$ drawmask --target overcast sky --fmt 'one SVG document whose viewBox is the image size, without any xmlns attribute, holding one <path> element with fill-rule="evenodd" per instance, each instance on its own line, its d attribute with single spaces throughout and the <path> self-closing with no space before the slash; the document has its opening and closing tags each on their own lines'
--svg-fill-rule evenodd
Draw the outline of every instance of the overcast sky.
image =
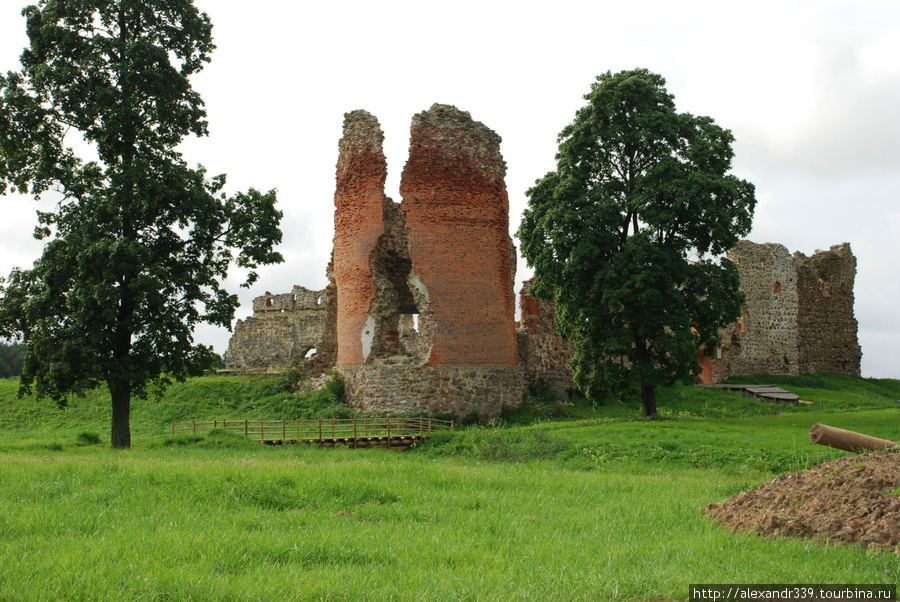
<svg viewBox="0 0 900 602">
<path fill-rule="evenodd" d="M 344 112 L 363 108 L 377 116 L 385 133 L 388 168 L 387 195 L 399 202 L 399 177 L 407 158 L 410 119 L 436 102 L 455 105 L 500 134 L 507 173 L 512 233 L 517 229 L 528 187 L 553 167 L 557 133 L 572 120 L 597 73 L 643 67 L 663 75 L 680 111 L 710 116 L 736 135 L 734 173 L 756 184 L 758 204 L 751 241 L 779 243 L 807 254 L 847 241 L 858 259 L 856 306 L 864 376 L 900 378 L 900 268 L 900 3 L 895 0 L 840 0 L 727 2 L 690 0 L 510 2 L 458 0 L 453 2 L 391 1 L 194 0 L 212 19 L 217 47 L 211 64 L 191 81 L 207 103 L 211 136 L 182 145 L 187 161 L 205 165 L 211 174 L 228 173 L 228 191 L 277 188 L 282 218 L 284 264 L 262 269 L 260 281 L 249 291 L 230 284 L 243 301 L 238 317 L 250 315 L 252 297 L 289 291 L 293 284 L 322 289 L 332 242 L 335 168 Z M 36 223 L 34 201 L 21 197 L 6 197 L 0 222 L 0 275 L 14 266 L 30 266 L 42 248 L 30 235 Z M 20 11 L 26 0 L 0 0 L 0 71 L 15 70 L 26 39 Z M 196 337 L 224 353 L 230 333 L 205 326 Z M 531 274 L 520 259 L 518 282 Z"/>
</svg>

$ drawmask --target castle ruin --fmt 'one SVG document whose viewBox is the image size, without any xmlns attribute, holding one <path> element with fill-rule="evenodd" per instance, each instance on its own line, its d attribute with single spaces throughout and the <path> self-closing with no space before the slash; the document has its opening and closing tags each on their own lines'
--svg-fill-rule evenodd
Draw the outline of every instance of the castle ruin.
<svg viewBox="0 0 900 602">
<path fill-rule="evenodd" d="M 854 284 L 856 272 L 856 260 L 848 243 L 833 246 L 827 251 L 820 251 L 808 257 L 797 251 L 792 256 L 784 246 L 772 243 L 758 244 L 741 240 L 727 255 L 739 268 L 742 290 L 746 297 L 739 320 L 722 332 L 720 347 L 700 357 L 702 369 L 701 383 L 717 383 L 733 375 L 799 375 L 817 372 L 860 376 L 861 350 L 858 340 L 858 324 L 854 316 Z"/>
<path fill-rule="evenodd" d="M 227 367 L 239 369 L 262 369 L 288 366 L 296 358 L 303 358 L 318 346 L 324 332 L 325 291 L 312 291 L 300 286 L 294 286 L 290 294 L 274 294 L 268 293 L 253 300 L 254 315 L 237 322 L 226 353 Z"/>
<path fill-rule="evenodd" d="M 336 173 L 334 248 L 325 291 L 311 291 L 297 286 L 287 295 L 265 295 L 254 300 L 254 316 L 238 322 L 226 356 L 227 367 L 243 369 L 285 366 L 312 353 L 309 369 L 319 372 L 334 368 L 342 375 L 349 405 L 364 410 L 386 412 L 423 411 L 460 416 L 476 410 L 484 418 L 498 417 L 502 408 L 518 406 L 525 386 L 543 385 L 564 396 L 575 387 L 569 362 L 574 351 L 572 342 L 556 333 L 554 305 L 533 300 L 527 280 L 520 294 L 521 321 L 515 322 L 514 286 L 516 250 L 509 236 L 508 202 L 499 135 L 455 107 L 436 104 L 412 119 L 409 158 L 401 176 L 401 203 L 395 203 L 383 192 L 388 168 L 382 149 L 384 135 L 376 118 L 363 110 L 345 114 Z M 853 309 L 856 261 L 847 243 L 813 255 L 791 254 L 781 245 L 742 241 L 728 253 L 739 269 L 746 299 L 740 319 L 722 332 L 720 348 L 698 352 L 701 367 L 700 382 L 715 383 L 737 374 L 804 374 L 819 371 L 859 376 L 861 355 Z"/>
</svg>

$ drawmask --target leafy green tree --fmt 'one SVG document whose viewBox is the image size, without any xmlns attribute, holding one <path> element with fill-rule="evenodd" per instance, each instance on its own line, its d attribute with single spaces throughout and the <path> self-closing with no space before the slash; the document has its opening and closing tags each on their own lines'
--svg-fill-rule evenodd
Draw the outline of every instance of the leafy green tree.
<svg viewBox="0 0 900 602">
<path fill-rule="evenodd" d="M 21 375 L 24 360 L 24 346 L 16 343 L 0 342 L 0 378 L 8 378 Z"/>
<path fill-rule="evenodd" d="M 225 176 L 207 178 L 204 168 L 189 169 L 176 147 L 188 135 L 207 135 L 204 104 L 188 80 L 203 67 L 213 49 L 210 20 L 187 0 L 46 0 L 24 9 L 30 43 L 21 56 L 22 69 L 0 77 L 0 193 L 10 191 L 54 198 L 56 210 L 40 213 L 36 236 L 47 241 L 42 256 L 29 270 L 13 269 L 0 297 L 0 334 L 21 337 L 27 348 L 21 391 L 51 397 L 63 406 L 69 395 L 106 383 L 112 398 L 112 447 L 130 447 L 130 398 L 162 390 L 171 377 L 180 381 L 209 367 L 218 358 L 209 347 L 193 342 L 193 329 L 200 321 L 229 327 L 239 301 L 220 286 L 232 262 L 249 270 L 245 286 L 256 280 L 256 266 L 283 260 L 273 248 L 281 239 L 275 191 L 264 194 L 252 189 L 229 197 L 222 192 Z M 80 159 L 70 145 L 74 134 L 97 154 L 93 160 Z"/>
<path fill-rule="evenodd" d="M 753 185 L 728 174 L 733 156 L 731 132 L 716 125 L 712 119 L 678 112 L 661 76 L 642 69 L 599 75 L 574 121 L 560 133 L 556 170 L 545 175 L 527 193 L 530 200 L 518 232 L 524 257 L 535 270 L 534 294 L 545 299 L 555 298 L 559 331 L 571 337 L 577 349 L 572 365 L 577 383 L 594 399 L 609 391 L 623 395 L 640 389 L 644 416 L 656 415 L 655 387 L 690 381 L 700 370 L 695 354 L 700 347 L 713 348 L 719 329 L 738 318 L 743 299 L 736 267 L 721 255 L 750 230 L 755 202 Z"/>
</svg>

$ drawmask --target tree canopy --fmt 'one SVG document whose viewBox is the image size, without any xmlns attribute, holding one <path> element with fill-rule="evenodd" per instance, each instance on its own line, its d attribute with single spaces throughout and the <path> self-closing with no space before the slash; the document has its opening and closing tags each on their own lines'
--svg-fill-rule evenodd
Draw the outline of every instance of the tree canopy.
<svg viewBox="0 0 900 602">
<path fill-rule="evenodd" d="M 130 447 L 129 411 L 132 393 L 143 397 L 170 381 L 201 373 L 218 359 L 211 348 L 193 341 L 193 327 L 202 322 L 230 327 L 239 300 L 221 286 L 232 262 L 247 269 L 246 286 L 256 280 L 255 267 L 283 260 L 273 247 L 281 240 L 275 190 L 263 194 L 253 189 L 229 196 L 224 193 L 225 175 L 207 177 L 204 167 L 189 168 L 176 148 L 185 137 L 207 135 L 204 104 L 188 80 L 205 66 L 213 49 L 211 20 L 188 0 L 44 0 L 23 10 L 30 44 L 21 54 L 21 70 L 0 77 L 0 194 L 9 190 L 55 200 L 54 211 L 39 212 L 35 236 L 46 241 L 42 257 L 29 269 L 14 269 L 3 285 L 0 301 L 0 335 L 22 338 L 27 350 L 21 380 L 23 393 L 32 389 L 64 405 L 68 395 L 106 383 L 113 399 L 112 446 Z M 80 158 L 73 148 L 89 148 L 91 161 Z"/>
<path fill-rule="evenodd" d="M 571 337 L 577 350 L 572 364 L 576 382 L 590 397 L 598 398 L 608 391 L 623 394 L 640 389 L 644 416 L 656 415 L 655 387 L 693 379 L 699 371 L 696 351 L 715 347 L 719 329 L 739 318 L 742 301 L 737 268 L 722 255 L 751 229 L 755 201 L 753 185 L 728 173 L 731 168 L 733 135 L 709 118 L 678 112 L 661 76 L 641 69 L 599 75 L 572 123 L 560 133 L 556 170 L 545 175 L 527 193 L 529 202 L 518 231 L 523 255 L 535 271 L 534 295 L 555 300 L 559 332 Z"/>
</svg>

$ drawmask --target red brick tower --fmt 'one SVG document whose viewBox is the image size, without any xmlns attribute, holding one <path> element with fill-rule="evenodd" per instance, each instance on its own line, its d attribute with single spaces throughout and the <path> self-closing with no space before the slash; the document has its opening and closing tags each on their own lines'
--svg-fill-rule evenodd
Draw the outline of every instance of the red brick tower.
<svg viewBox="0 0 900 602">
<path fill-rule="evenodd" d="M 412 122 L 409 159 L 403 173 L 400 188 L 409 236 L 409 252 L 415 274 L 427 289 L 435 324 L 432 350 L 428 366 L 513 366 L 517 364 L 513 284 L 515 257 L 508 231 L 508 198 L 504 180 L 505 164 L 499 151 L 500 137 L 481 123 L 473 121 L 468 113 L 451 106 L 434 104 L 428 111 L 416 115 Z"/>
<path fill-rule="evenodd" d="M 334 256 L 334 275 L 337 291 L 337 365 L 361 364 L 365 361 L 364 342 L 370 306 L 375 296 L 375 290 L 370 263 L 370 256 L 383 229 L 384 186 L 387 169 L 382 149 L 383 134 L 377 119 L 366 111 L 354 111 L 345 115 L 343 136 L 340 142 L 336 178 Z"/>
</svg>

